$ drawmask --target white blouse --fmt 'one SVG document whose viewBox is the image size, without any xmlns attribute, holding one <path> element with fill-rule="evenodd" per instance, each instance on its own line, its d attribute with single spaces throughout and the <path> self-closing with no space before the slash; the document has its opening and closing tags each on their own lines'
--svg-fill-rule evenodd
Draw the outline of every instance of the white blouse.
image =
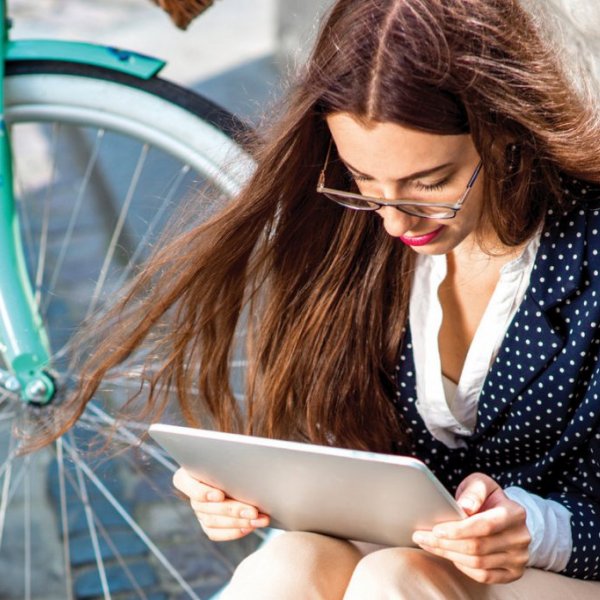
<svg viewBox="0 0 600 600">
<path fill-rule="evenodd" d="M 446 256 L 417 255 L 410 299 L 409 316 L 416 373 L 417 409 L 431 434 L 449 448 L 466 447 L 464 437 L 472 434 L 476 424 L 479 397 L 487 374 L 498 352 L 509 325 L 516 313 L 528 286 L 540 240 L 539 234 L 530 241 L 520 256 L 502 267 L 499 280 L 484 313 L 468 351 L 458 385 L 442 375 L 438 338 L 442 319 L 442 310 L 438 295 L 439 286 L 447 274 Z M 572 548 L 570 520 L 571 513 L 559 503 L 544 499 L 521 488 L 509 487 L 503 491 L 514 501 L 522 505 L 527 513 L 527 525 L 531 536 L 529 565 L 556 571 L 562 570 L 567 564 Z"/>
</svg>

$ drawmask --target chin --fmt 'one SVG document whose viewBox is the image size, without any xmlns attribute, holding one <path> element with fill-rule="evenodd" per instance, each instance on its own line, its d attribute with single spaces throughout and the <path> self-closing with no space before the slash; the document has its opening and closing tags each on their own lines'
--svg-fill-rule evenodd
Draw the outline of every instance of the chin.
<svg viewBox="0 0 600 600">
<path fill-rule="evenodd" d="M 410 247 L 410 249 L 419 254 L 424 255 L 432 255 L 430 256 L 439 255 L 445 255 L 449 253 L 453 248 L 448 249 L 444 244 L 444 246 L 432 244 L 423 246 L 417 247 Z"/>
</svg>

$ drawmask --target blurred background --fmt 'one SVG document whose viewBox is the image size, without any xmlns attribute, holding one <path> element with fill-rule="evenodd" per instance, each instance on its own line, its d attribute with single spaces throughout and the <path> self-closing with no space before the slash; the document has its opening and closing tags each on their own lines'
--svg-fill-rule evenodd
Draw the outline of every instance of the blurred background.
<svg viewBox="0 0 600 600">
<path fill-rule="evenodd" d="M 125 48 L 167 60 L 162 76 L 199 92 L 251 123 L 258 123 L 285 89 L 285 81 L 305 59 L 317 30 L 320 17 L 334 0 L 218 0 L 184 32 L 171 25 L 168 15 L 149 0 L 9 0 L 14 38 L 54 38 L 89 41 Z M 123 463 L 110 460 L 101 465 L 139 520 L 155 534 L 166 539 L 169 559 L 192 581 L 199 596 L 206 598 L 226 581 L 235 565 L 259 540 L 251 540 L 247 546 L 210 545 L 204 539 L 187 504 L 175 498 L 170 511 L 156 501 L 154 489 L 144 481 L 133 480 L 131 472 L 123 469 Z M 570 61 L 569 72 L 596 82 L 600 79 L 600 0 L 522 0 L 565 44 L 566 52 L 556 49 Z M 60 547 L 49 533 L 56 511 L 55 490 L 57 478 L 54 463 L 43 462 L 35 479 L 35 493 L 40 500 L 33 510 L 42 520 L 34 531 L 36 542 L 33 562 L 38 582 L 35 597 L 63 599 L 63 589 L 53 584 L 60 560 Z M 100 597 L 88 540 L 84 537 L 85 522 L 78 518 L 71 542 L 77 599 Z M 22 547 L 12 537 L 0 559 L 0 598 L 24 598 L 15 573 L 23 561 Z M 138 574 L 153 582 L 155 565 L 133 535 L 118 543 Z M 149 220 L 146 214 L 163 196 L 161 180 L 170 180 L 152 163 L 153 178 L 142 191 L 152 200 L 142 202 L 141 223 Z M 29 158 L 28 168 L 39 180 L 46 175 L 31 157 L 51 146 L 51 134 L 41 135 L 27 138 L 29 146 L 20 154 Z M 109 139 L 110 156 L 107 171 L 126 170 L 129 147 Z M 160 476 L 150 473 L 150 466 L 142 461 L 140 471 L 159 482 L 164 494 L 173 496 L 169 473 Z M 104 220 L 90 216 L 84 245 L 89 253 L 95 252 L 92 240 Z M 122 534 L 122 525 L 115 517 L 112 507 L 104 505 L 100 522 Z M 59 201 L 66 206 L 71 202 L 67 186 L 60 179 Z M 61 164 L 75 162 L 77 151 L 61 151 Z M 182 596 L 157 592 L 147 596 L 153 600 L 164 600 Z M 119 209 L 127 190 L 119 190 L 113 193 Z M 78 282 L 89 278 L 73 268 L 72 277 Z M 120 598 L 146 597 L 132 594 L 124 587 Z M 16 519 L 12 516 L 6 520 L 16 527 Z M 119 580 L 120 574 L 112 577 L 111 584 Z M 145 587 L 154 591 L 155 582 Z M 38 197 L 32 192 L 30 202 Z"/>
<path fill-rule="evenodd" d="M 216 0 L 213 6 L 193 22 L 185 32 L 170 23 L 168 15 L 148 0 L 10 0 L 10 9 L 14 22 L 13 37 L 47 37 L 90 41 L 122 47 L 167 60 L 162 76 L 195 89 L 238 115 L 254 120 L 265 110 L 265 104 L 279 95 L 279 80 L 307 46 L 322 10 L 331 3 L 327 0 Z"/>
<path fill-rule="evenodd" d="M 83 39 L 119 46 L 162 58 L 169 61 L 162 76 L 196 89 L 235 113 L 255 121 L 268 105 L 280 92 L 280 83 L 306 55 L 317 29 L 320 16 L 332 4 L 332 0 L 216 0 L 213 6 L 191 24 L 187 31 L 180 31 L 170 24 L 166 14 L 149 0 L 11 0 L 15 37 L 59 37 L 69 39 Z M 600 78 L 600 37 L 597 33 L 600 25 L 600 2 L 596 0 L 522 0 L 551 25 L 556 33 L 565 38 L 571 60 L 579 65 L 584 64 Z"/>
</svg>

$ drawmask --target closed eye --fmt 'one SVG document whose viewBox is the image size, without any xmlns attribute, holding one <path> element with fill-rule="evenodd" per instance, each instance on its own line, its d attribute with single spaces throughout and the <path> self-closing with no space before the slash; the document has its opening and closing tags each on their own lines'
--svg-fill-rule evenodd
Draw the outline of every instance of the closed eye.
<svg viewBox="0 0 600 600">
<path fill-rule="evenodd" d="M 443 190 L 446 185 L 451 181 L 453 175 L 449 174 L 442 179 L 434 183 L 426 184 L 418 181 L 414 181 L 413 186 L 417 191 L 426 192 L 434 192 Z M 360 174 L 346 168 L 344 171 L 344 176 L 350 185 L 351 184 L 361 182 L 366 182 L 373 181 L 373 178 L 369 176 Z"/>
<path fill-rule="evenodd" d="M 441 191 L 447 184 L 451 178 L 449 176 L 437 182 L 430 184 L 425 184 L 417 181 L 414 185 L 417 190 L 422 191 L 428 192 Z"/>
<path fill-rule="evenodd" d="M 372 179 L 366 176 L 360 175 L 349 170 L 345 170 L 344 173 L 345 178 L 346 178 L 349 183 L 369 181 Z"/>
</svg>

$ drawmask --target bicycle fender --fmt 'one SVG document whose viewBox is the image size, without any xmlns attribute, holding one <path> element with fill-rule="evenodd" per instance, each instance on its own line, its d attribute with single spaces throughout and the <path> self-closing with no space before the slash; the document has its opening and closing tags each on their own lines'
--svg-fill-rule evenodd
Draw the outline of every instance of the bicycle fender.
<svg viewBox="0 0 600 600">
<path fill-rule="evenodd" d="M 162 60 L 135 52 L 123 49 L 95 44 L 58 40 L 17 40 L 8 42 L 6 50 L 6 61 L 28 60 L 71 61 L 105 68 L 125 73 L 146 80 L 151 78 L 161 71 L 167 62 Z"/>
</svg>

